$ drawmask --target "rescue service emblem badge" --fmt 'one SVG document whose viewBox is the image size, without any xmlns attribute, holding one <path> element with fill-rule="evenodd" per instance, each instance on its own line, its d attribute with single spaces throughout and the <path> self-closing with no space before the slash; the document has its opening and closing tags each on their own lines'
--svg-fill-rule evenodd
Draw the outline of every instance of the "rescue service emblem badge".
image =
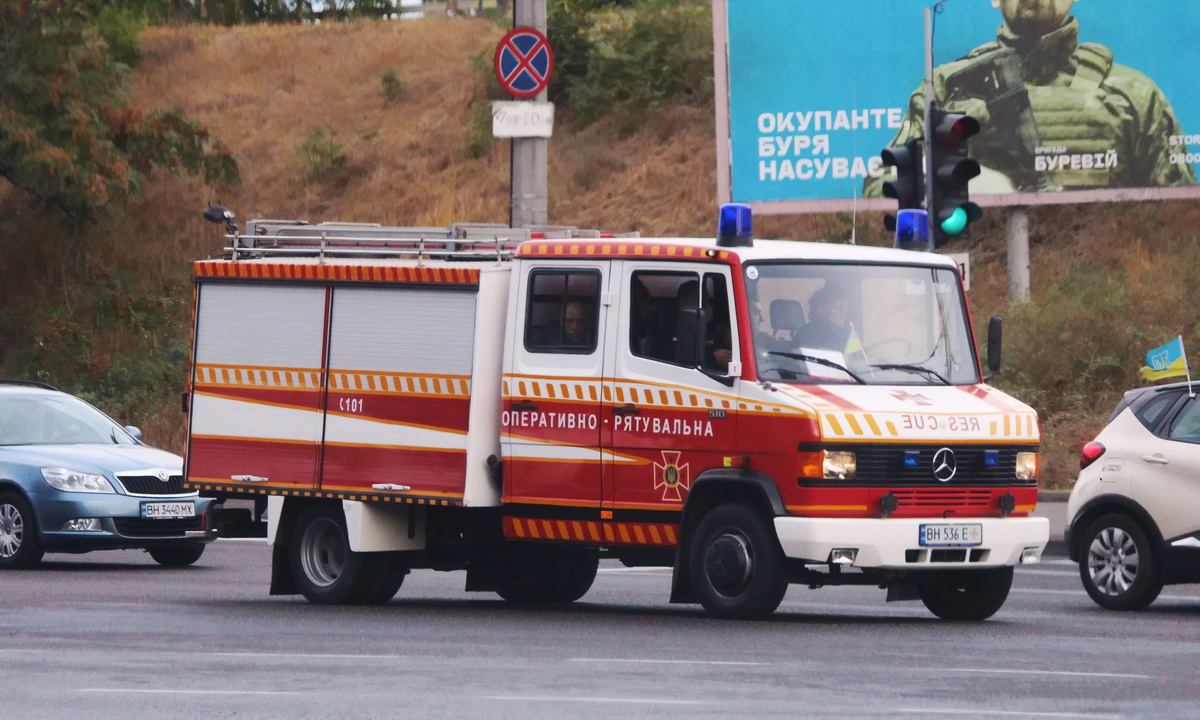
<svg viewBox="0 0 1200 720">
<path fill-rule="evenodd" d="M 682 491 L 687 491 L 690 486 L 689 463 L 679 464 L 680 451 L 661 451 L 663 462 L 654 464 L 654 489 L 663 489 L 663 501 L 682 502 Z"/>
</svg>

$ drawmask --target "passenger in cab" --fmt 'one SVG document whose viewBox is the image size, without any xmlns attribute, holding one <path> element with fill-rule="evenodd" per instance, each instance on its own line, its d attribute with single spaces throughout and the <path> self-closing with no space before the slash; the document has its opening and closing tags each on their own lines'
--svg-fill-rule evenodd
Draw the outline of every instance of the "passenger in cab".
<svg viewBox="0 0 1200 720">
<path fill-rule="evenodd" d="M 850 337 L 851 328 L 848 322 L 848 297 L 845 291 L 838 286 L 827 283 L 812 295 L 809 302 L 809 322 L 797 334 L 798 344 L 803 347 L 833 350 L 840 352 L 844 351 Z"/>
</svg>

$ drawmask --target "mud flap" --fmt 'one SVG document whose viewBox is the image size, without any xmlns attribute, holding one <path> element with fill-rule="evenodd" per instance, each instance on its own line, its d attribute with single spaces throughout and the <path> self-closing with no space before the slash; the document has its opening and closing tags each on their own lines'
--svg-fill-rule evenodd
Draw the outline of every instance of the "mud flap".
<svg viewBox="0 0 1200 720">
<path fill-rule="evenodd" d="M 903 581 L 888 583 L 887 588 L 886 602 L 906 601 L 914 601 L 920 599 L 916 585 L 912 580 L 903 580 Z"/>
</svg>

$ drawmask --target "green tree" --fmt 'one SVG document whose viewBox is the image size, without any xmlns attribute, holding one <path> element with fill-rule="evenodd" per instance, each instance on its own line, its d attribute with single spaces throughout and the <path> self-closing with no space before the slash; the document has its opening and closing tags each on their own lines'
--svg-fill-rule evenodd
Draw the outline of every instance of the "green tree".
<svg viewBox="0 0 1200 720">
<path fill-rule="evenodd" d="M 130 106 L 130 66 L 115 60 L 96 23 L 106 4 L 101 0 L 6 0 L 0 3 L 0 176 L 31 198 L 37 210 L 60 214 L 74 231 L 112 211 L 115 201 L 136 198 L 149 173 L 159 168 L 201 177 L 211 186 L 235 186 L 240 179 L 235 159 L 206 128 L 177 109 L 143 112 Z"/>
</svg>

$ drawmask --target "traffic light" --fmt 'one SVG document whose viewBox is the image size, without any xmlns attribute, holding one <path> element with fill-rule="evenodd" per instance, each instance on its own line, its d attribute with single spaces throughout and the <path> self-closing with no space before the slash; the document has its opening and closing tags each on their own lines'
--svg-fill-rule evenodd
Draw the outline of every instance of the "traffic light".
<svg viewBox="0 0 1200 720">
<path fill-rule="evenodd" d="M 922 165 L 921 142 L 917 139 L 901 145 L 886 148 L 880 154 L 884 166 L 895 167 L 896 178 L 883 184 L 882 193 L 885 197 L 897 199 L 899 210 L 923 208 L 924 187 Z M 896 229 L 896 215 L 889 213 L 884 218 L 885 228 L 892 232 Z"/>
<path fill-rule="evenodd" d="M 979 219 L 982 213 L 978 205 L 970 201 L 968 185 L 970 180 L 980 174 L 981 170 L 978 162 L 968 157 L 968 139 L 979 132 L 980 126 L 976 119 L 964 114 L 947 112 L 933 107 L 931 114 L 932 133 L 930 137 L 931 171 L 933 175 L 932 192 L 929 204 L 929 219 L 935 248 L 950 240 L 964 235 L 970 223 Z"/>
</svg>

